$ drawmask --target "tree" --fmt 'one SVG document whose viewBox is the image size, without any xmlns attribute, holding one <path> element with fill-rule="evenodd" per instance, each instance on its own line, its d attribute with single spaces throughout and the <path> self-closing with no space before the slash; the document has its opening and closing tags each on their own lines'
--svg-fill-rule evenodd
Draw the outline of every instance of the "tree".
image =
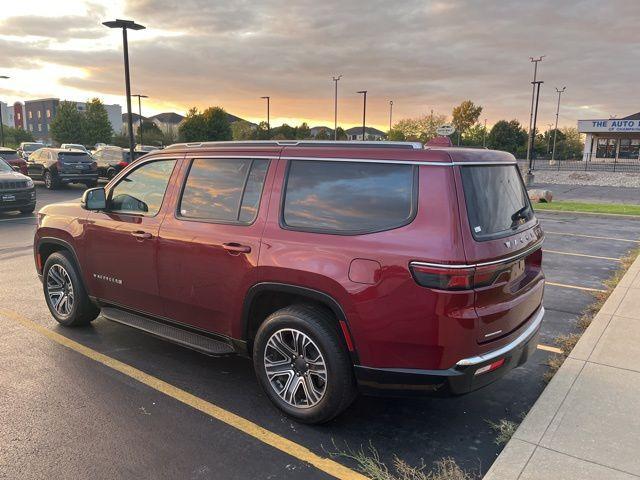
<svg viewBox="0 0 640 480">
<path fill-rule="evenodd" d="M 202 114 L 204 121 L 206 132 L 206 136 L 203 140 L 214 141 L 223 141 L 232 140 L 232 132 L 228 115 L 224 109 L 220 107 L 208 107 Z"/>
<path fill-rule="evenodd" d="M 458 145 L 460 145 L 460 139 L 464 134 L 472 125 L 476 124 L 482 111 L 482 106 L 476 106 L 471 100 L 465 100 L 459 105 L 453 108 L 452 115 L 452 124 L 456 129 L 458 136 Z"/>
<path fill-rule="evenodd" d="M 490 131 L 487 141 L 489 148 L 506 151 L 511 153 L 518 157 L 523 157 L 526 153 L 526 146 L 528 137 L 527 133 L 516 119 L 510 121 L 502 120 L 497 122 Z"/>
<path fill-rule="evenodd" d="M 462 138 L 462 145 L 466 146 L 481 147 L 485 145 L 486 141 L 487 130 L 484 125 L 478 123 L 467 129 L 466 133 Z"/>
<path fill-rule="evenodd" d="M 164 144 L 164 138 L 165 134 L 161 130 L 154 122 L 148 120 L 144 120 L 138 129 L 137 133 L 136 138 L 137 143 L 143 143 L 149 145 L 160 144 Z"/>
<path fill-rule="evenodd" d="M 93 145 L 97 143 L 110 143 L 113 135 L 113 131 L 109 120 L 107 111 L 102 102 L 98 98 L 94 98 L 86 103 L 86 110 L 80 115 L 84 116 L 84 125 L 85 127 L 82 142 L 87 145 Z"/>
<path fill-rule="evenodd" d="M 267 140 L 271 139 L 272 133 L 272 132 L 269 127 L 269 124 L 265 121 L 261 121 L 258 126 L 255 133 L 255 138 L 258 140 Z"/>
<path fill-rule="evenodd" d="M 296 128 L 296 138 L 299 139 L 307 139 L 311 138 L 311 134 L 310 129 L 307 123 L 303 122 L 301 125 Z"/>
<path fill-rule="evenodd" d="M 564 137 L 563 141 L 560 146 L 556 145 L 556 158 L 565 159 L 581 158 L 584 150 L 584 142 L 583 135 L 574 127 L 563 127 L 559 133 L 562 133 Z"/>
<path fill-rule="evenodd" d="M 337 127 L 336 131 L 336 135 L 337 140 L 347 140 L 347 135 L 345 131 L 342 127 Z"/>
<path fill-rule="evenodd" d="M 323 128 L 319 130 L 318 130 L 316 135 L 315 138 L 317 140 L 329 140 L 333 139 L 333 135 L 327 129 Z"/>
<path fill-rule="evenodd" d="M 400 141 L 420 141 L 424 143 L 437 136 L 436 129 L 440 126 L 445 123 L 447 119 L 445 115 L 434 113 L 413 118 L 402 119 L 394 124 L 389 134 L 389 139 L 400 139 Z"/>
<path fill-rule="evenodd" d="M 406 138 L 404 134 L 401 129 L 395 128 L 393 128 L 387 132 L 387 137 L 389 141 L 406 141 Z"/>
<path fill-rule="evenodd" d="M 285 123 L 280 126 L 272 129 L 272 138 L 280 140 L 292 140 L 297 138 L 296 128 Z"/>
<path fill-rule="evenodd" d="M 203 115 L 199 113 L 198 108 L 194 107 L 187 112 L 187 115 L 179 127 L 179 138 L 184 142 L 202 141 L 206 139 L 207 131 L 206 133 L 207 127 Z"/>
<path fill-rule="evenodd" d="M 3 130 L 5 145 L 13 148 L 17 148 L 21 142 L 25 142 L 34 141 L 34 138 L 31 132 L 29 132 L 21 128 L 17 128 L 11 127 L 4 125 Z"/>
<path fill-rule="evenodd" d="M 50 127 L 52 138 L 55 142 L 62 143 L 84 143 L 84 137 L 85 127 L 84 116 L 78 110 L 75 102 L 64 101 L 59 104 L 57 113 L 55 117 L 51 122 Z"/>
<path fill-rule="evenodd" d="M 233 140 L 252 140 L 255 136 L 255 127 L 247 121 L 242 120 L 231 123 L 232 137 Z"/>
</svg>

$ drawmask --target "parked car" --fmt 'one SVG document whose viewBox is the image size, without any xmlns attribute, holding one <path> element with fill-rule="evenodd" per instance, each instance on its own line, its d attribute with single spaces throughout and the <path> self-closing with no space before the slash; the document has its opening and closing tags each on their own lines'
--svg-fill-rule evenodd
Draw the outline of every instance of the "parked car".
<svg viewBox="0 0 640 480">
<path fill-rule="evenodd" d="M 21 158 L 18 154 L 16 150 L 10 148 L 4 147 L 0 147 L 0 158 L 6 162 L 16 170 L 24 175 L 28 175 L 26 161 Z"/>
<path fill-rule="evenodd" d="M 161 147 L 150 145 L 135 144 L 135 150 L 147 153 L 161 149 Z"/>
<path fill-rule="evenodd" d="M 93 153 L 93 157 L 97 163 L 99 177 L 110 179 L 131 163 L 130 158 L 130 150 L 115 146 L 106 146 L 100 148 Z M 134 161 L 147 153 L 143 151 L 134 151 Z"/>
<path fill-rule="evenodd" d="M 70 149 L 82 151 L 86 153 L 89 153 L 85 146 L 80 144 L 65 143 L 60 145 L 60 148 L 66 150 Z"/>
<path fill-rule="evenodd" d="M 241 354 L 251 356 L 257 376 L 269 399 L 284 412 L 302 422 L 315 423 L 329 420 L 348 408 L 357 392 L 462 394 L 490 384 L 524 362 L 535 349 L 543 314 L 542 231 L 529 200 L 514 156 L 505 152 L 478 149 L 438 148 L 423 149 L 420 144 L 384 142 L 215 142 L 179 145 L 145 156 L 102 188 L 88 189 L 79 203 L 44 206 L 34 240 L 35 262 L 50 313 L 64 326 L 87 325 L 99 315 L 211 355 Z"/>
<path fill-rule="evenodd" d="M 97 186 L 98 177 L 97 164 L 89 154 L 81 151 L 56 148 L 41 148 L 30 155 L 27 164 L 28 174 L 32 179 L 39 180 L 43 180 L 47 189 L 55 189 L 64 184 L 75 183 L 83 183 L 89 188 Z"/>
<path fill-rule="evenodd" d="M 5 161 L 0 158 L 0 211 L 12 211 L 16 210 L 26 214 L 34 212 L 36 201 L 36 193 L 33 181 L 28 177 L 14 170 L 14 168 Z"/>
<path fill-rule="evenodd" d="M 41 148 L 45 147 L 44 143 L 38 142 L 21 142 L 17 151 L 20 156 L 27 162 L 29 156 L 34 152 Z"/>
</svg>

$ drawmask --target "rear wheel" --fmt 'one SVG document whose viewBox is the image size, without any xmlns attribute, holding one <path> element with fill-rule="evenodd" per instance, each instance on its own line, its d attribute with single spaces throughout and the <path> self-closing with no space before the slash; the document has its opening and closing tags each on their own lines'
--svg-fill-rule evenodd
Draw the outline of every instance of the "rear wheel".
<svg viewBox="0 0 640 480">
<path fill-rule="evenodd" d="M 44 180 L 45 187 L 50 190 L 56 189 L 60 186 L 59 182 L 48 169 L 47 171 L 45 171 L 43 180 Z"/>
<path fill-rule="evenodd" d="M 34 212 L 35 208 L 35 204 L 32 206 L 30 206 L 25 208 L 21 208 L 20 211 L 23 214 L 29 214 Z"/>
<path fill-rule="evenodd" d="M 85 186 L 88 188 L 93 188 L 97 186 L 98 182 L 96 181 L 88 181 L 90 182 L 85 182 Z"/>
<path fill-rule="evenodd" d="M 62 325 L 71 327 L 87 325 L 98 316 L 99 310 L 90 300 L 84 288 L 78 271 L 70 255 L 65 252 L 55 252 L 48 257 L 43 270 L 43 288 L 48 308 L 55 319 Z"/>
<path fill-rule="evenodd" d="M 303 305 L 294 305 L 277 311 L 268 317 L 260 327 L 256 336 L 253 355 L 254 365 L 259 381 L 272 402 L 285 413 L 303 423 L 322 423 L 332 419 L 344 411 L 355 398 L 356 390 L 351 361 L 334 328 L 335 320 L 326 312 L 313 306 Z"/>
</svg>

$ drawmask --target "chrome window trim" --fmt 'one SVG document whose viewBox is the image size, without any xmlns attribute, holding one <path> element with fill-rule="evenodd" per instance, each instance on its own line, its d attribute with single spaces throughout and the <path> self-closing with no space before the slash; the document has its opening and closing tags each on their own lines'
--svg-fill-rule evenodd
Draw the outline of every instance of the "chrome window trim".
<svg viewBox="0 0 640 480">
<path fill-rule="evenodd" d="M 286 156 L 281 156 L 281 160 L 292 160 L 315 161 L 349 162 L 354 163 L 373 163 L 390 164 L 413 165 L 422 165 L 445 166 L 453 166 L 453 162 L 438 162 L 416 161 L 397 160 L 377 159 L 352 158 L 336 157 L 328 157 Z"/>
<path fill-rule="evenodd" d="M 463 359 L 457 362 L 455 366 L 462 367 L 466 367 L 475 365 L 489 361 L 505 354 L 516 348 L 532 337 L 540 326 L 544 316 L 545 310 L 543 306 L 540 306 L 531 324 L 524 332 L 511 342 L 499 349 L 480 355 Z"/>
<path fill-rule="evenodd" d="M 478 267 L 494 265 L 502 263 L 506 263 L 517 259 L 527 255 L 532 252 L 542 247 L 544 240 L 544 238 L 535 244 L 523 251 L 509 257 L 497 260 L 472 264 L 444 264 L 416 261 L 410 262 L 410 266 L 421 266 L 441 268 L 460 269 Z"/>
</svg>

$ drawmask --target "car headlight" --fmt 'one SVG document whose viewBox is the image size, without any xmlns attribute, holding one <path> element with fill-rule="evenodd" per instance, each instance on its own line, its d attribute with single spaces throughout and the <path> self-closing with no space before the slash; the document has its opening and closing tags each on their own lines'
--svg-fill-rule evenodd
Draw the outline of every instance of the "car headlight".
<svg viewBox="0 0 640 480">
<path fill-rule="evenodd" d="M 32 179 L 29 178 L 27 181 L 27 188 L 31 188 L 34 187 L 34 183 Z"/>
</svg>

